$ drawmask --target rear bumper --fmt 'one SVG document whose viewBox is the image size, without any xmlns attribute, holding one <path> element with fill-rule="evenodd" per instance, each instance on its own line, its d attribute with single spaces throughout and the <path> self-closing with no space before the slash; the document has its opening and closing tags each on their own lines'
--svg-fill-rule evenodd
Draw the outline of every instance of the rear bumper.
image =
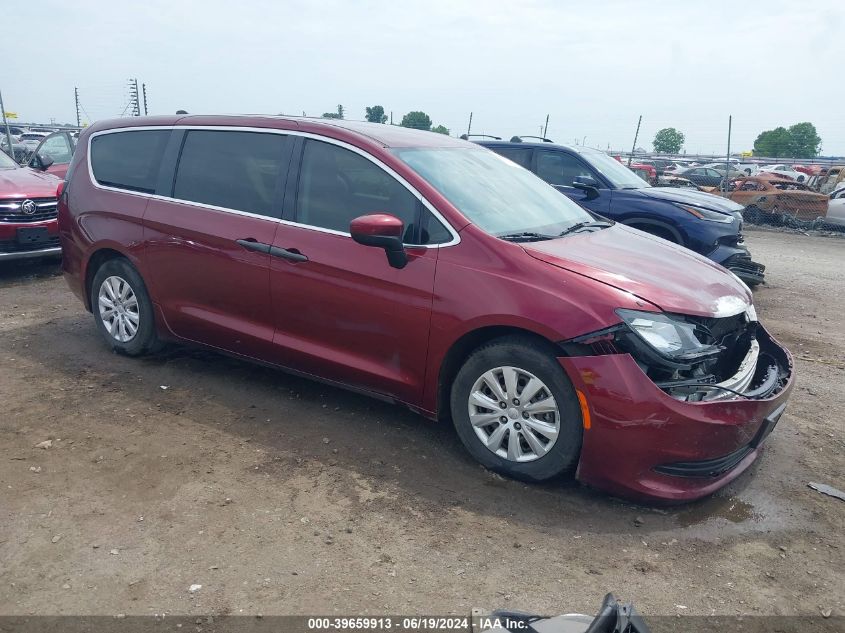
<svg viewBox="0 0 845 633">
<path fill-rule="evenodd" d="M 773 352 L 786 360 L 788 377 L 782 389 L 769 398 L 756 400 L 738 398 L 706 402 L 685 402 L 674 399 L 658 388 L 640 369 L 629 354 L 559 358 L 575 387 L 585 395 L 591 418 L 590 428 L 584 430 L 582 453 L 577 473 L 578 479 L 584 483 L 611 493 L 637 500 L 674 502 L 689 501 L 711 494 L 737 477 L 755 460 L 764 441 L 782 414 L 794 383 L 794 372 L 791 356 L 761 327 L 757 336 L 763 351 Z"/>
</svg>

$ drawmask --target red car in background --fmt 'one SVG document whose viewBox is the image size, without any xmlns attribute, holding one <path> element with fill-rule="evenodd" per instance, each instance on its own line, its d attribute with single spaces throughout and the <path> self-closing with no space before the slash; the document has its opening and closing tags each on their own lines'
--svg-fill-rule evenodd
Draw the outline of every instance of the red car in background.
<svg viewBox="0 0 845 633">
<path fill-rule="evenodd" d="M 0 262 L 7 260 L 58 255 L 61 251 L 58 234 L 57 219 L 57 187 L 62 181 L 53 175 L 17 165 L 7 154 L 0 152 Z"/>
<path fill-rule="evenodd" d="M 405 405 L 427 417 L 451 420 L 468 452 L 484 466 L 515 478 L 540 482 L 574 470 L 581 482 L 615 493 L 644 499 L 689 500 L 711 493 L 735 478 L 753 462 L 784 410 L 794 380 L 791 356 L 757 321 L 750 290 L 733 273 L 691 251 L 654 236 L 593 215 L 524 168 L 476 144 L 425 131 L 340 120 L 251 116 L 176 116 L 99 122 L 82 132 L 58 206 L 64 274 L 71 289 L 94 316 L 95 327 L 111 350 L 134 356 L 154 351 L 164 339 L 200 344 Z"/>
<path fill-rule="evenodd" d="M 633 163 L 627 166 L 630 169 L 646 182 L 653 186 L 657 185 L 658 181 L 657 170 L 651 165 L 639 163 Z"/>
</svg>

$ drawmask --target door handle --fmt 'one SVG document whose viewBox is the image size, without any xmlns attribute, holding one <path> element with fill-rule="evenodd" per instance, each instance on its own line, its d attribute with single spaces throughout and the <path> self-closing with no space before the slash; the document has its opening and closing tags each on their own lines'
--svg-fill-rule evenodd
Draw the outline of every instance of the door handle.
<svg viewBox="0 0 845 633">
<path fill-rule="evenodd" d="M 269 254 L 273 256 L 289 260 L 295 262 L 304 262 L 310 260 L 307 256 L 293 249 L 288 249 L 272 246 L 269 249 Z"/>
<path fill-rule="evenodd" d="M 254 239 L 239 239 L 235 242 L 241 246 L 248 250 L 264 253 L 270 253 L 271 245 L 255 241 Z"/>
</svg>

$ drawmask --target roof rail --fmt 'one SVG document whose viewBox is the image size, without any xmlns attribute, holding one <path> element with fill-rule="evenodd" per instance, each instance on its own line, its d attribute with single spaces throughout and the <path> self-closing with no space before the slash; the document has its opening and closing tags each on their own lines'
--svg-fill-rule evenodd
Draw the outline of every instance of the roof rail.
<svg viewBox="0 0 845 633">
<path fill-rule="evenodd" d="M 483 134 L 462 134 L 459 138 L 462 140 L 467 140 L 471 137 L 490 138 L 496 140 L 502 140 L 501 137 L 491 135 Z"/>
<path fill-rule="evenodd" d="M 522 139 L 536 139 L 541 141 L 545 143 L 554 143 L 554 141 L 548 138 L 539 136 L 527 135 L 523 135 L 519 136 L 515 136 L 511 138 L 511 142 L 522 142 Z"/>
</svg>

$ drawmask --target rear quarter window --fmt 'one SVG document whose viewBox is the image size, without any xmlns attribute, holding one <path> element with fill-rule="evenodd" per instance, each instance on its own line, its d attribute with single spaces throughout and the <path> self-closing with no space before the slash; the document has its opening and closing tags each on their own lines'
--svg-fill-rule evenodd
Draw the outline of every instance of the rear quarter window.
<svg viewBox="0 0 845 633">
<path fill-rule="evenodd" d="M 155 192 L 157 178 L 163 154 L 170 135 L 170 130 L 143 130 L 137 131 L 116 132 L 98 135 L 91 139 L 91 166 L 94 177 L 99 185 L 151 194 Z"/>
</svg>

